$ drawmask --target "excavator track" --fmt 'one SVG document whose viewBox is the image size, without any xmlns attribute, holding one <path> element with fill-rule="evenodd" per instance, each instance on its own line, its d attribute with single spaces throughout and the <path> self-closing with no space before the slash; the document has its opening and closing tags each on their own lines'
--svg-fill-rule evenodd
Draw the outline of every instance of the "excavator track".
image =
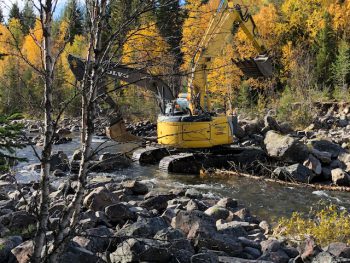
<svg viewBox="0 0 350 263">
<path fill-rule="evenodd" d="M 170 155 L 175 152 L 165 147 L 155 147 L 147 146 L 149 147 L 139 149 L 133 152 L 132 161 L 137 161 L 141 164 L 155 164 L 162 160 L 165 157 Z"/>
<path fill-rule="evenodd" d="M 191 153 L 179 153 L 181 154 L 171 155 L 166 157 L 162 159 L 159 163 L 159 169 L 166 172 L 171 173 L 180 173 L 197 174 L 200 169 L 201 164 L 196 159 L 196 158 L 195 154 Z"/>
</svg>

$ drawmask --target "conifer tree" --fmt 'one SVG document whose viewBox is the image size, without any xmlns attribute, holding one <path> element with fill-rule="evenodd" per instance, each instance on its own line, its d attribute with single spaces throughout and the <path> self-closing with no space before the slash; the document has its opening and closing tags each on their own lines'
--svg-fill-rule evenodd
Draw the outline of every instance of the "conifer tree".
<svg viewBox="0 0 350 263">
<path fill-rule="evenodd" d="M 19 124 L 12 124 L 11 121 L 19 118 L 21 115 L 15 114 L 11 116 L 0 116 L 0 172 L 6 172 L 9 168 L 9 167 L 15 160 L 20 159 L 15 156 L 15 152 L 16 148 L 23 148 L 23 144 L 19 143 L 19 138 L 23 125 Z"/>
<path fill-rule="evenodd" d="M 350 47 L 347 41 L 343 39 L 340 42 L 337 56 L 335 62 L 333 63 L 331 68 L 333 81 L 335 85 L 341 88 L 345 88 L 347 86 L 349 77 L 350 69 Z"/>
<path fill-rule="evenodd" d="M 325 22 L 325 26 L 319 33 L 317 37 L 316 44 L 316 65 L 315 70 L 316 76 L 318 83 L 322 84 L 331 85 L 331 66 L 334 61 L 335 57 L 336 49 L 336 44 L 335 35 L 331 25 L 331 16 L 327 11 L 324 15 Z"/>
<path fill-rule="evenodd" d="M 9 19 L 21 19 L 21 13 L 18 5 L 15 1 L 15 4 L 14 2 L 9 12 Z"/>
<path fill-rule="evenodd" d="M 20 19 L 22 27 L 24 34 L 28 34 L 29 30 L 33 28 L 34 28 L 36 18 L 34 13 L 33 6 L 32 2 L 31 2 L 27 0 L 23 9 Z"/>
</svg>

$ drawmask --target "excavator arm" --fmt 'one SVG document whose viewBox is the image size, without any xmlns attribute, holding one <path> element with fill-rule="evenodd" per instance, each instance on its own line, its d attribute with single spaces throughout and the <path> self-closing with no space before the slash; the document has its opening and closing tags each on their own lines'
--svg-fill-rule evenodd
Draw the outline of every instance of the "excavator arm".
<svg viewBox="0 0 350 263">
<path fill-rule="evenodd" d="M 259 36 L 256 25 L 251 15 L 248 11 L 243 11 L 240 5 L 234 5 L 233 0 L 223 0 L 214 14 L 194 56 L 192 62 L 192 76 L 188 85 L 188 91 L 190 95 L 190 110 L 195 113 L 199 111 L 210 111 L 211 109 L 207 86 L 207 75 L 210 70 L 215 70 L 215 67 L 211 63 L 214 58 L 220 56 L 225 45 L 231 41 L 235 33 L 240 27 L 253 45 L 257 52 L 257 57 L 243 60 L 244 61 L 233 61 L 243 72 L 246 77 L 270 77 L 272 74 L 272 65 L 270 60 L 267 56 L 267 51 L 263 44 L 259 41 Z"/>
<path fill-rule="evenodd" d="M 156 98 L 163 114 L 164 112 L 166 103 L 175 99 L 171 89 L 164 81 L 157 77 L 152 75 L 141 69 L 130 68 L 109 61 L 108 64 L 101 67 L 106 69 L 105 75 L 125 82 L 129 84 L 133 84 L 137 86 L 153 92 Z M 127 132 L 118 106 L 108 93 L 106 90 L 106 86 L 103 80 L 100 85 L 98 92 L 103 100 L 107 103 L 114 112 L 114 113 L 110 119 L 110 126 L 107 130 L 107 135 L 114 140 L 121 142 L 125 142 L 138 140 L 138 137 L 132 135 Z M 85 68 L 85 61 L 72 55 L 68 55 L 68 61 L 71 69 L 75 77 L 78 81 L 82 81 L 84 76 Z"/>
</svg>

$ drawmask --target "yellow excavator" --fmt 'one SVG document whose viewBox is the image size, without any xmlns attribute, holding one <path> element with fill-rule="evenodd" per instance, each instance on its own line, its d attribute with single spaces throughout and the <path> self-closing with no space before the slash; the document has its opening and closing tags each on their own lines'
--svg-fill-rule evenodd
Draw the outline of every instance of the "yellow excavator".
<svg viewBox="0 0 350 263">
<path fill-rule="evenodd" d="M 237 30 L 241 28 L 256 50 L 258 55 L 254 58 L 250 58 L 238 61 L 233 61 L 242 71 L 245 76 L 256 78 L 262 77 L 266 78 L 272 76 L 272 64 L 265 47 L 260 41 L 260 37 L 255 23 L 248 10 L 242 10 L 241 6 L 230 0 L 223 0 L 214 14 L 192 60 L 191 71 L 191 76 L 187 82 L 187 103 L 179 107 L 179 100 L 184 98 L 176 99 L 170 88 L 165 82 L 141 69 L 129 68 L 116 64 L 110 63 L 107 70 L 108 75 L 118 79 L 153 91 L 157 98 L 161 107 L 161 113 L 157 121 L 157 140 L 159 146 L 139 150 L 134 153 L 134 157 L 142 162 L 147 163 L 160 160 L 160 168 L 172 172 L 197 172 L 202 163 L 196 163 L 195 167 L 181 170 L 181 165 L 199 157 L 196 153 L 196 149 L 204 150 L 213 149 L 213 160 L 220 160 L 219 163 L 228 161 L 218 158 L 217 153 L 221 156 L 228 156 L 221 150 L 217 151 L 218 147 L 232 144 L 234 140 L 235 122 L 233 116 L 219 115 L 212 111 L 210 100 L 210 95 L 207 83 L 207 75 L 215 66 L 211 64 L 215 57 L 220 56 L 224 47 L 228 44 Z M 108 129 L 111 138 L 118 141 L 125 141 L 125 138 L 130 138 L 124 126 L 121 118 L 117 118 Z M 84 71 L 84 61 L 69 55 L 69 62 L 72 70 L 77 79 L 81 81 Z M 116 107 L 115 103 L 109 103 L 111 107 Z M 112 100 L 108 98 L 107 102 Z"/>
</svg>

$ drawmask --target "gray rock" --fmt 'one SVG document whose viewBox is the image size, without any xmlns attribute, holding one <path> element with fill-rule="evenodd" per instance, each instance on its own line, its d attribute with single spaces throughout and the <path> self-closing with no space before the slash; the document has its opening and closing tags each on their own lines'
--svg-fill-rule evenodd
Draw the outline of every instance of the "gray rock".
<svg viewBox="0 0 350 263">
<path fill-rule="evenodd" d="M 113 193 L 109 191 L 104 187 L 98 187 L 92 191 L 84 198 L 84 202 L 83 203 L 86 208 L 95 211 L 103 211 L 105 207 L 118 203 L 119 201 L 118 196 Z"/>
<path fill-rule="evenodd" d="M 223 198 L 218 201 L 217 205 L 231 210 L 235 210 L 238 206 L 238 201 L 234 199 L 230 198 Z"/>
<path fill-rule="evenodd" d="M 264 254 L 270 252 L 275 252 L 281 249 L 281 245 L 279 241 L 271 239 L 263 241 L 259 244 L 261 245 L 261 249 Z"/>
<path fill-rule="evenodd" d="M 189 198 L 200 199 L 202 198 L 202 194 L 197 190 L 193 188 L 189 188 L 191 189 L 187 189 L 185 193 L 185 196 Z"/>
<path fill-rule="evenodd" d="M 126 189 L 130 190 L 133 194 L 138 195 L 144 195 L 148 193 L 148 187 L 144 184 L 136 180 L 127 180 L 122 182 L 122 186 Z"/>
<path fill-rule="evenodd" d="M 255 259 L 259 258 L 261 255 L 262 254 L 260 250 L 255 248 L 249 247 L 244 247 L 243 252 L 245 252 L 252 256 Z"/>
<path fill-rule="evenodd" d="M 193 255 L 191 258 L 191 263 L 217 263 L 219 262 L 218 257 L 216 254 L 212 253 L 200 253 Z"/>
<path fill-rule="evenodd" d="M 104 261 L 92 252 L 84 248 L 72 245 L 69 245 L 67 251 L 61 255 L 60 254 L 59 261 L 61 263 L 94 263 L 98 262 L 102 263 L 106 262 Z"/>
<path fill-rule="evenodd" d="M 162 229 L 155 234 L 154 238 L 158 240 L 169 241 L 185 239 L 186 238 L 184 234 L 181 230 L 177 229 L 173 229 L 172 227 L 170 227 Z"/>
<path fill-rule="evenodd" d="M 333 255 L 337 257 L 350 258 L 350 248 L 347 244 L 339 242 L 329 244 L 326 248 L 325 251 L 328 252 Z"/>
<path fill-rule="evenodd" d="M 203 228 L 207 229 L 209 231 L 211 230 L 215 232 L 216 230 L 215 224 L 215 220 L 206 214 L 202 212 L 198 211 L 194 210 L 196 211 L 179 211 L 176 216 L 172 219 L 171 226 L 176 229 L 179 229 L 183 231 L 185 235 L 189 235 L 191 231 L 193 233 L 196 229 Z"/>
<path fill-rule="evenodd" d="M 344 258 L 340 258 L 336 257 L 331 254 L 327 252 L 320 252 L 316 257 L 312 259 L 311 263 L 339 263 L 344 262 L 349 263 L 350 261 L 349 259 Z"/>
<path fill-rule="evenodd" d="M 149 238 L 152 238 L 161 230 L 169 228 L 167 223 L 163 218 L 159 217 L 154 217 L 152 218 L 139 218 L 138 221 L 132 224 L 122 228 L 122 229 L 117 232 L 117 236 L 121 237 L 130 236 Z"/>
<path fill-rule="evenodd" d="M 29 263 L 30 261 L 30 257 L 32 256 L 34 249 L 33 241 L 29 240 L 20 244 L 11 250 L 11 253 L 9 262 L 24 263 Z"/>
<path fill-rule="evenodd" d="M 52 155 L 50 161 L 50 171 L 56 171 L 54 170 L 59 169 L 62 171 L 69 171 L 70 167 L 69 166 L 69 160 L 67 155 L 62 151 L 58 151 L 58 152 Z"/>
<path fill-rule="evenodd" d="M 86 230 L 86 236 L 77 236 L 73 238 L 73 241 L 79 245 L 79 246 L 84 248 L 94 253 L 101 252 L 103 252 L 107 250 L 111 244 L 111 243 L 113 236 L 113 231 L 104 226 L 101 226 L 101 227 L 89 229 Z"/>
<path fill-rule="evenodd" d="M 278 178 L 282 180 L 293 181 L 295 181 L 303 183 L 309 183 L 314 179 L 315 175 L 311 170 L 304 166 L 300 164 L 296 164 L 286 167 L 282 167 L 276 168 L 273 172 L 274 175 Z"/>
<path fill-rule="evenodd" d="M 159 195 L 151 197 L 140 203 L 140 206 L 145 208 L 149 210 L 155 209 L 158 211 L 162 212 L 166 209 L 168 205 L 168 201 L 174 198 L 174 196 L 170 194 L 162 195 L 164 194 L 159 194 Z"/>
<path fill-rule="evenodd" d="M 229 215 L 229 211 L 225 208 L 220 206 L 215 205 L 217 206 L 213 206 L 207 209 L 204 213 L 210 216 L 216 220 L 223 219 L 223 220 L 227 219 Z"/>
<path fill-rule="evenodd" d="M 263 260 L 269 260 L 275 263 L 288 263 L 290 259 L 288 255 L 281 249 L 279 249 L 279 250 L 271 252 L 268 252 L 258 259 Z"/>
<path fill-rule="evenodd" d="M 90 161 L 89 164 L 89 170 L 95 172 L 111 172 L 115 171 L 119 169 L 126 168 L 130 166 L 132 162 L 132 160 L 124 154 L 115 154 L 107 153 L 105 154 L 100 156 L 100 160 L 98 161 Z"/>
<path fill-rule="evenodd" d="M 11 214 L 11 220 L 9 225 L 8 226 L 9 229 L 12 230 L 17 230 L 15 231 L 26 229 L 30 226 L 32 225 L 32 226 L 36 224 L 37 222 L 37 220 L 35 216 L 25 211 L 16 211 Z"/>
<path fill-rule="evenodd" d="M 304 166 L 313 171 L 316 175 L 320 175 L 322 172 L 322 166 L 320 161 L 315 157 L 311 154 L 310 154 L 308 158 L 303 164 Z"/>
<path fill-rule="evenodd" d="M 311 153 L 323 163 L 326 164 L 330 164 L 332 160 L 332 154 L 329 152 L 324 151 L 320 151 L 314 148 L 312 150 L 311 148 Z"/>
<path fill-rule="evenodd" d="M 315 141 L 312 141 L 311 143 L 313 148 L 317 150 L 322 152 L 326 152 L 331 153 L 332 157 L 333 158 L 337 158 L 340 154 L 345 152 L 345 150 L 339 145 L 326 140 L 319 140 Z"/>
<path fill-rule="evenodd" d="M 18 236 L 9 236 L 11 237 L 1 238 L 0 239 L 0 263 L 8 263 L 9 261 L 11 250 L 17 246 L 22 243 L 22 237 Z"/>
<path fill-rule="evenodd" d="M 349 186 L 350 182 L 350 179 L 348 174 L 343 170 L 339 168 L 335 169 L 334 168 L 331 172 L 332 181 L 335 185 L 342 186 Z"/>
<path fill-rule="evenodd" d="M 269 156 L 272 157 L 289 162 L 302 162 L 306 160 L 309 154 L 308 147 L 297 140 L 297 139 L 287 135 L 282 135 L 274 131 L 270 131 L 266 134 L 264 142 L 266 150 Z"/>
<path fill-rule="evenodd" d="M 166 245 L 164 243 L 154 240 L 150 239 L 138 238 L 139 239 L 130 238 L 121 243 L 114 252 L 110 254 L 110 259 L 111 263 L 124 263 L 145 261 L 154 262 L 168 262 L 171 256 L 168 250 Z"/>
<path fill-rule="evenodd" d="M 217 226 L 216 226 L 219 233 L 230 235 L 230 236 L 238 238 L 241 237 L 245 237 L 248 235 L 246 231 L 250 230 L 251 229 L 249 223 L 245 222 L 231 221 L 233 222 L 230 222 L 222 224 L 217 224 Z"/>
<path fill-rule="evenodd" d="M 192 199 L 187 203 L 186 208 L 187 211 L 191 211 L 195 210 L 204 211 L 208 209 L 208 206 L 201 201 L 194 199 Z"/>
<path fill-rule="evenodd" d="M 125 221 L 130 220 L 136 220 L 136 214 L 126 205 L 122 203 L 117 203 L 119 204 L 114 204 L 106 207 L 105 209 L 105 213 L 106 215 L 112 223 L 123 224 Z"/>
</svg>

